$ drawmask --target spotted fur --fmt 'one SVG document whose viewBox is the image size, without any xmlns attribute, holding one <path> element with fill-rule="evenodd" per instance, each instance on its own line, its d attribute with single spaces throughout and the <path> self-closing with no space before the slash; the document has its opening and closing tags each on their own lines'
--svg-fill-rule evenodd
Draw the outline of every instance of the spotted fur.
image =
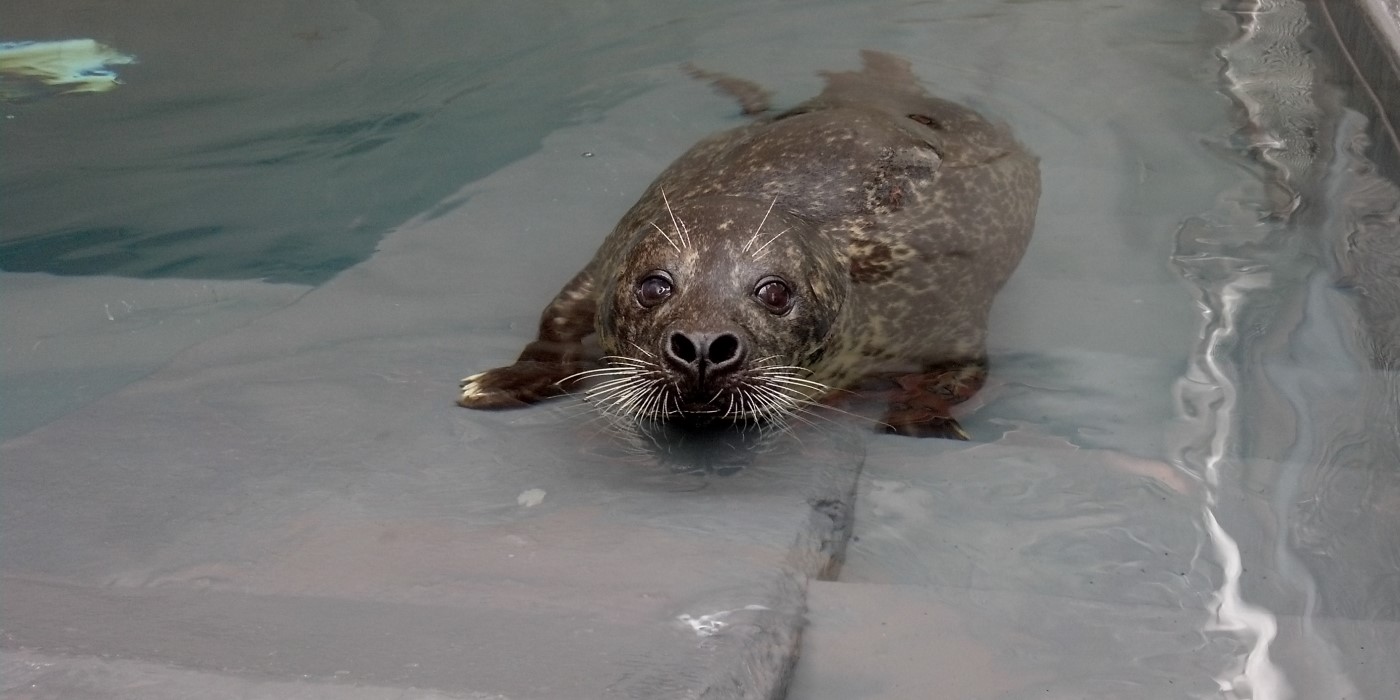
<svg viewBox="0 0 1400 700">
<path fill-rule="evenodd" d="M 983 379 L 987 317 L 994 296 L 1018 264 L 1031 235 L 1040 189 L 1038 161 L 999 126 L 966 108 L 924 94 L 904 60 L 867 50 L 859 72 L 827 73 L 824 92 L 797 107 L 701 141 L 666 168 L 619 223 L 592 260 L 559 294 L 542 316 L 540 331 L 514 365 L 467 377 L 458 403 L 478 409 L 524 405 L 565 391 L 574 380 L 593 379 L 592 399 L 606 412 L 641 421 L 715 417 L 737 422 L 778 420 L 811 411 L 824 394 L 876 377 L 886 379 L 891 409 L 883 423 L 901 434 L 965 437 L 947 409 L 976 391 Z M 743 366 L 719 379 L 696 384 L 662 360 L 678 329 L 731 334 L 742 349 Z M 792 307 L 779 315 L 755 300 L 755 285 L 776 275 L 792 293 Z M 638 302 L 638 284 L 658 272 L 670 280 L 670 296 L 652 308 Z M 694 71 L 732 93 L 741 84 L 745 105 L 767 107 L 754 84 Z M 607 357 L 592 371 L 581 341 L 595 332 Z"/>
</svg>

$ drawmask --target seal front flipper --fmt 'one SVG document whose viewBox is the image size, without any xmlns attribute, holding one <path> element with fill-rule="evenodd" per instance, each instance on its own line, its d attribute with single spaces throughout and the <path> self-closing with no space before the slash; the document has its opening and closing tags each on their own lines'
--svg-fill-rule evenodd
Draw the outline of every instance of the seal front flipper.
<svg viewBox="0 0 1400 700">
<path fill-rule="evenodd" d="M 952 362 L 928 368 L 924 372 L 898 376 L 890 378 L 895 385 L 889 395 L 887 412 L 881 421 L 885 426 L 884 432 L 913 437 L 935 437 L 968 441 L 970 437 L 951 415 L 951 407 L 968 399 L 979 390 L 985 381 L 986 371 L 985 359 L 963 362 Z"/>
<path fill-rule="evenodd" d="M 594 332 L 596 301 L 592 276 L 586 270 L 575 276 L 555 298 L 542 314 L 537 338 L 525 347 L 514 364 L 469 376 L 462 380 L 458 405 L 469 408 L 494 409 L 521 407 L 568 392 L 562 382 L 585 368 L 585 350 L 582 340 Z"/>
</svg>

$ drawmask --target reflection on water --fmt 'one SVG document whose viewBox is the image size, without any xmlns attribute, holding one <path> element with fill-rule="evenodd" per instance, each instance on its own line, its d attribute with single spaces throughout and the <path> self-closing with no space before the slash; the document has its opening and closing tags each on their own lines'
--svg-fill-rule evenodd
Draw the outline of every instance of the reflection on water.
<svg viewBox="0 0 1400 700">
<path fill-rule="evenodd" d="M 136 59 L 90 39 L 73 39 L 61 41 L 0 42 L 0 101 L 17 100 L 53 93 L 60 94 L 103 92 L 113 89 L 119 82 L 113 66 L 133 63 Z"/>
<path fill-rule="evenodd" d="M 1182 277 L 1197 319 L 1176 338 L 1196 337 L 1179 362 L 1147 352 L 1103 352 L 1126 344 L 1117 338 L 1069 352 L 1022 349 L 994 357 L 985 409 L 966 423 L 976 436 L 996 443 L 942 451 L 919 459 L 896 446 L 870 454 L 847 580 L 924 585 L 991 649 L 1016 648 L 1021 672 L 1070 697 L 1121 696 L 1116 684 L 1236 698 L 1383 696 L 1396 681 L 1394 669 L 1377 669 L 1371 649 L 1400 649 L 1394 608 L 1400 595 L 1400 556 L 1391 540 L 1400 523 L 1395 376 L 1379 359 L 1393 342 L 1385 307 L 1363 321 L 1340 282 L 1392 258 L 1397 206 L 1393 185 L 1379 186 L 1356 141 L 1358 115 L 1328 103 L 1300 31 L 1307 25 L 1302 2 L 1229 3 L 1212 14 L 1231 32 L 1218 47 L 1220 90 L 1234 104 L 1229 123 L 1202 128 L 1203 140 L 1218 162 L 1201 161 L 1201 174 L 1226 163 L 1233 175 L 1217 187 L 1214 206 L 1178 210 L 1163 257 Z M 1035 246 L 1013 285 L 1010 304 L 1019 304 L 1017 282 L 1052 290 L 1041 278 L 1046 249 L 1060 246 L 1052 194 Z M 1151 135 L 1129 131 L 1122 139 L 1145 181 L 1173 159 L 1152 156 Z M 1074 639 L 1081 649 L 1094 648 L 1107 637 L 1103 660 L 1058 652 L 1050 639 Z M 1391 304 L 1390 283 L 1371 273 L 1372 308 Z M 1131 305 L 1149 298 L 1125 284 L 1107 294 Z M 1171 386 L 1172 406 L 1157 407 L 1155 386 Z M 999 312 L 1021 321 L 1013 334 L 1036 322 L 1002 306 Z M 1042 150 L 1050 183 L 1062 163 Z M 1154 208 L 1148 205 L 1129 226 L 1145 227 Z M 1122 308 L 1093 316 L 1128 320 Z M 1004 632 L 1034 630 L 1031 643 Z M 1107 71 L 1098 78 L 1105 88 L 1118 84 Z M 1128 264 L 1126 257 L 1099 261 L 1110 267 Z"/>
<path fill-rule="evenodd" d="M 1176 388 L 1189 428 L 1179 433 L 1173 461 L 1205 484 L 1202 525 L 1223 577 L 1210 603 L 1217 615 L 1208 629 L 1238 637 L 1249 650 L 1218 679 L 1224 692 L 1267 697 L 1347 695 L 1358 691 L 1340 670 L 1343 651 L 1354 645 L 1354 629 L 1310 625 L 1311 616 L 1332 614 L 1318 597 L 1318 580 L 1337 579 L 1329 567 L 1310 569 L 1299 557 L 1298 506 L 1324 494 L 1304 487 L 1311 475 L 1340 468 L 1371 470 L 1394 454 L 1395 441 L 1381 438 L 1369 459 L 1343 458 L 1334 447 L 1354 440 L 1352 430 L 1374 431 L 1375 425 L 1339 423 L 1329 409 L 1320 410 L 1333 397 L 1352 396 L 1368 371 L 1338 320 L 1349 316 L 1348 301 L 1329 288 L 1334 272 L 1318 266 L 1329 232 L 1317 225 L 1315 212 L 1332 207 L 1332 194 L 1311 183 L 1330 177 L 1318 137 L 1326 132 L 1313 78 L 1317 70 L 1298 33 L 1307 20 L 1302 2 L 1279 2 L 1236 8 L 1239 36 L 1223 49 L 1225 91 L 1239 108 L 1240 127 L 1231 144 L 1250 177 L 1222 195 L 1226 204 L 1182 227 L 1173 261 L 1196 287 L 1206 315 L 1193 363 Z M 1224 491 L 1243 487 L 1266 472 L 1269 480 L 1258 485 L 1267 516 L 1250 515 L 1219 502 Z M 1374 577 L 1392 578 L 1400 560 L 1376 553 L 1349 568 L 1369 569 Z M 1361 530 L 1387 529 L 1396 516 L 1377 513 L 1378 519 Z M 1301 631 L 1278 619 L 1280 615 L 1304 615 Z M 1304 658 L 1315 666 L 1312 674 L 1293 670 Z M 1274 581 L 1262 586 L 1266 570 L 1275 572 Z"/>
<path fill-rule="evenodd" d="M 604 443 L 592 452 L 595 456 L 656 465 L 672 473 L 702 475 L 731 476 L 754 464 L 757 460 L 782 448 L 786 438 L 793 436 L 780 429 L 748 426 L 718 425 L 702 427 L 644 422 L 607 431 L 601 438 Z"/>
<path fill-rule="evenodd" d="M 699 425 L 671 422 L 621 420 L 614 416 L 596 414 L 586 403 L 565 401 L 563 407 L 543 409 L 546 414 L 560 417 L 553 429 L 566 428 L 574 439 L 560 446 L 574 458 L 610 474 L 616 472 L 624 480 L 636 480 L 682 490 L 705 488 L 712 478 L 742 477 L 763 481 L 787 473 L 781 479 L 800 478 L 803 473 L 833 465 L 857 471 L 866 445 L 871 438 L 870 421 L 853 414 L 838 414 L 791 423 L 714 423 Z M 557 440 L 542 435 L 539 439 L 553 443 Z"/>
<path fill-rule="evenodd" d="M 684 3 L 637 12 L 633 4 L 485 3 L 447 7 L 433 0 L 287 3 L 273 0 L 220 4 L 188 16 L 162 2 L 37 4 L 5 16 L 4 39 L 47 39 L 65 35 L 120 37 L 119 48 L 141 60 L 122 69 L 122 89 L 99 95 L 66 95 L 2 105 L 5 158 L 0 163 L 0 186 L 6 193 L 5 227 L 0 232 L 0 269 L 78 275 L 238 279 L 317 284 L 369 256 L 387 230 L 449 199 L 461 186 L 533 151 L 550 131 L 596 117 L 599 109 L 645 87 L 615 79 L 644 56 L 658 63 L 683 61 L 689 33 L 705 25 L 658 21 Z M 219 231 L 217 239 L 186 234 Z"/>
</svg>

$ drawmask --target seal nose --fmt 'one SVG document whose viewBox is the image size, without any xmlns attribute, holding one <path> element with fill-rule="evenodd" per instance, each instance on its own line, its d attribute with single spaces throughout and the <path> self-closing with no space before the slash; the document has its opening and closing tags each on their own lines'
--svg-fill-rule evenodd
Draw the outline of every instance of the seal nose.
<svg viewBox="0 0 1400 700">
<path fill-rule="evenodd" d="M 671 333 L 665 348 L 665 356 L 672 365 L 685 372 L 701 386 L 710 378 L 733 371 L 741 365 L 743 358 L 743 346 L 740 338 L 731 332 L 711 333 L 692 333 L 678 331 Z"/>
</svg>

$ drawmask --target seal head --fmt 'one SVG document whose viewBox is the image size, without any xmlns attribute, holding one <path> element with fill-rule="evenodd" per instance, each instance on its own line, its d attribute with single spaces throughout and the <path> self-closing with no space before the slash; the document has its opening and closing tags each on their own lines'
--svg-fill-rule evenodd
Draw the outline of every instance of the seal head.
<svg viewBox="0 0 1400 700">
<path fill-rule="evenodd" d="M 800 369 L 811 366 L 819 357 L 844 305 L 850 286 L 845 262 L 809 222 L 775 207 L 776 199 L 765 203 L 745 197 L 715 196 L 693 199 L 673 208 L 663 195 L 664 210 L 638 227 L 599 297 L 597 328 L 606 363 L 614 372 L 612 380 L 590 393 L 605 410 L 641 418 L 702 423 L 714 420 L 745 421 L 780 414 L 805 395 Z"/>
</svg>

